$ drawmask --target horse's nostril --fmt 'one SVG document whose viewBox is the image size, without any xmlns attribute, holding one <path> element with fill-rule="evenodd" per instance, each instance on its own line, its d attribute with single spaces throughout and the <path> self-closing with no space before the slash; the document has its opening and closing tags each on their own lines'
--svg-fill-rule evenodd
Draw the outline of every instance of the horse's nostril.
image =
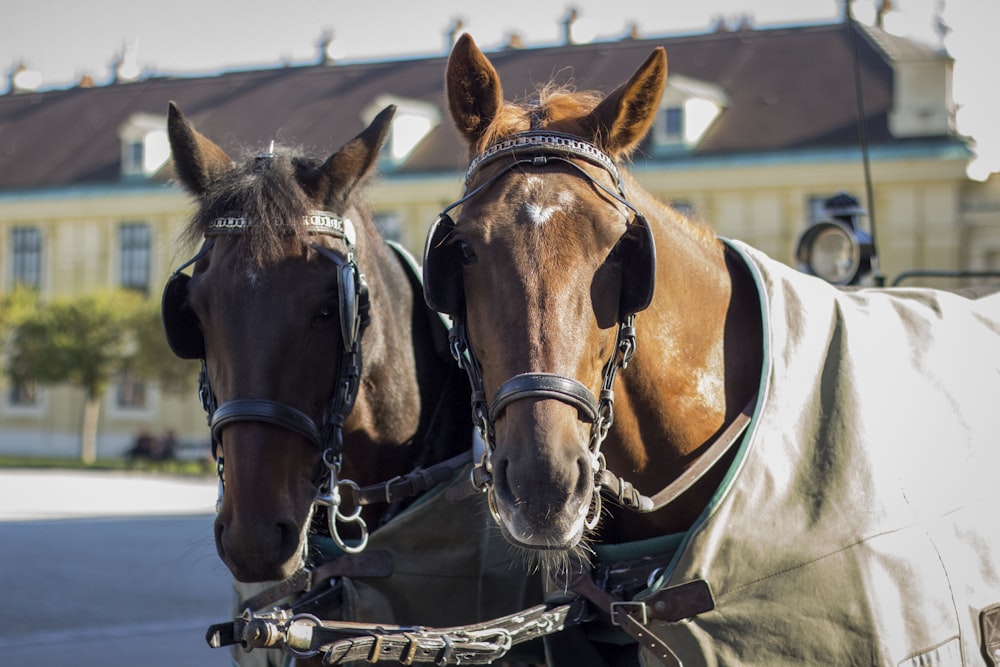
<svg viewBox="0 0 1000 667">
<path fill-rule="evenodd" d="M 215 543 L 220 554 L 220 556 L 224 556 L 225 547 L 224 546 L 224 537 L 226 529 L 225 523 L 218 518 L 217 518 L 214 524 Z"/>
<path fill-rule="evenodd" d="M 291 557 L 299 548 L 299 530 L 295 523 L 291 521 L 279 521 L 277 527 L 279 538 L 279 547 L 281 556 L 286 559 Z"/>
<path fill-rule="evenodd" d="M 577 461 L 579 474 L 576 481 L 575 492 L 577 496 L 584 496 L 590 492 L 590 484 L 593 473 L 591 462 L 588 456 L 580 456 Z"/>
<path fill-rule="evenodd" d="M 513 481 L 507 477 L 510 470 L 507 459 L 502 457 L 495 457 L 492 463 L 492 475 L 495 491 L 508 495 L 512 495 L 514 486 Z"/>
</svg>

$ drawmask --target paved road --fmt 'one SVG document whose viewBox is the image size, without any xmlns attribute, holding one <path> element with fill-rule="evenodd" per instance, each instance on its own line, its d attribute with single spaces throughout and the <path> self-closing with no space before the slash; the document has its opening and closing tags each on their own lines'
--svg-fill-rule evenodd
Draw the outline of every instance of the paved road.
<svg viewBox="0 0 1000 667">
<path fill-rule="evenodd" d="M 80 667 L 115 667 L 134 664 L 144 667 L 221 667 L 231 664 L 227 651 L 209 649 L 203 639 L 208 624 L 230 619 L 232 598 L 231 578 L 215 553 L 212 535 L 216 483 L 210 479 L 173 479 L 163 476 L 95 472 L 82 473 L 0 470 L 0 664 L 12 667 L 47 667 L 71 664 Z"/>
</svg>

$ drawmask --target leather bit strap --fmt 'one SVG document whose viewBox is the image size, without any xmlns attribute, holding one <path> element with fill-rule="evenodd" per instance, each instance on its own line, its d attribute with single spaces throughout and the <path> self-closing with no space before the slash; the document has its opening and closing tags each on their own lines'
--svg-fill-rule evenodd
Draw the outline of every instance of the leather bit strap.
<svg viewBox="0 0 1000 667">
<path fill-rule="evenodd" d="M 667 643 L 650 631 L 648 624 L 651 619 L 676 622 L 714 609 L 714 600 L 707 582 L 701 579 L 663 589 L 644 601 L 627 601 L 619 600 L 596 585 L 589 569 L 580 569 L 568 583 L 569 590 L 581 595 L 610 617 L 612 624 L 618 626 L 642 647 L 651 653 L 666 667 L 682 667 L 682 663 Z"/>
</svg>

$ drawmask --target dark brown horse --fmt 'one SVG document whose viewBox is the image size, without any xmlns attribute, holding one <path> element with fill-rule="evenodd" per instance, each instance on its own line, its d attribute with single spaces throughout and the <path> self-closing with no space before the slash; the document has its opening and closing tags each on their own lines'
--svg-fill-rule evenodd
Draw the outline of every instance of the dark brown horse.
<svg viewBox="0 0 1000 667">
<path fill-rule="evenodd" d="M 577 587 L 663 664 L 762 664 L 889 664 L 947 653 L 963 663 L 986 649 L 989 606 L 1000 602 L 1000 578 L 992 555 L 1000 545 L 987 472 L 998 461 L 985 394 L 1000 397 L 1000 298 L 975 302 L 935 292 L 843 291 L 789 269 L 740 243 L 725 241 L 645 192 L 620 165 L 645 137 L 659 109 L 666 78 L 666 53 L 657 48 L 628 81 L 606 96 L 545 88 L 537 101 L 507 103 L 495 68 L 466 34 L 457 43 L 448 62 L 446 90 L 454 123 L 469 145 L 471 159 L 463 198 L 446 208 L 428 235 L 424 264 L 426 300 L 454 318 L 453 334 L 473 384 L 474 417 L 488 444 L 477 478 L 490 495 L 491 509 L 508 540 L 558 568 L 589 542 L 599 561 L 609 545 L 654 544 L 658 535 L 677 534 L 670 550 L 631 591 L 598 581 Z M 946 442 L 964 452 L 959 458 L 936 448 Z M 922 591 L 908 606 L 915 575 Z"/>
<path fill-rule="evenodd" d="M 236 578 L 244 582 L 282 582 L 254 596 L 251 611 L 268 610 L 291 593 L 290 613 L 312 613 L 326 620 L 392 624 L 461 625 L 507 614 L 540 602 L 539 582 L 509 560 L 509 547 L 489 529 L 487 507 L 466 491 L 474 434 L 468 411 L 470 389 L 464 373 L 453 361 L 443 320 L 423 302 L 418 266 L 403 249 L 384 240 L 362 195 L 395 111 L 388 106 L 359 135 L 323 161 L 275 146 L 236 165 L 219 147 L 198 132 L 171 103 L 168 128 L 177 176 L 198 203 L 186 235 L 202 245 L 194 257 L 171 276 L 163 293 L 163 319 L 168 342 L 178 356 L 203 360 L 202 394 L 220 470 L 221 495 L 214 533 L 219 554 Z M 211 630 L 213 646 L 247 640 L 233 624 L 220 624 Z M 308 658 L 313 649 L 295 655 Z"/>
</svg>

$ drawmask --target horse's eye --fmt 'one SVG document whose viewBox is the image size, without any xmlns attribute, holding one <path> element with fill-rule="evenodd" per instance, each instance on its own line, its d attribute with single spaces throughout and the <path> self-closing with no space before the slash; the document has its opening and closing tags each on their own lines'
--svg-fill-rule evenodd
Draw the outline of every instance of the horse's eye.
<svg viewBox="0 0 1000 667">
<path fill-rule="evenodd" d="M 328 302 L 323 305 L 316 314 L 314 320 L 314 325 L 320 325 L 336 317 L 338 309 L 336 303 Z"/>
<path fill-rule="evenodd" d="M 472 264 L 476 257 L 475 253 L 469 245 L 463 241 L 459 245 L 459 250 L 463 264 L 467 265 Z"/>
</svg>

